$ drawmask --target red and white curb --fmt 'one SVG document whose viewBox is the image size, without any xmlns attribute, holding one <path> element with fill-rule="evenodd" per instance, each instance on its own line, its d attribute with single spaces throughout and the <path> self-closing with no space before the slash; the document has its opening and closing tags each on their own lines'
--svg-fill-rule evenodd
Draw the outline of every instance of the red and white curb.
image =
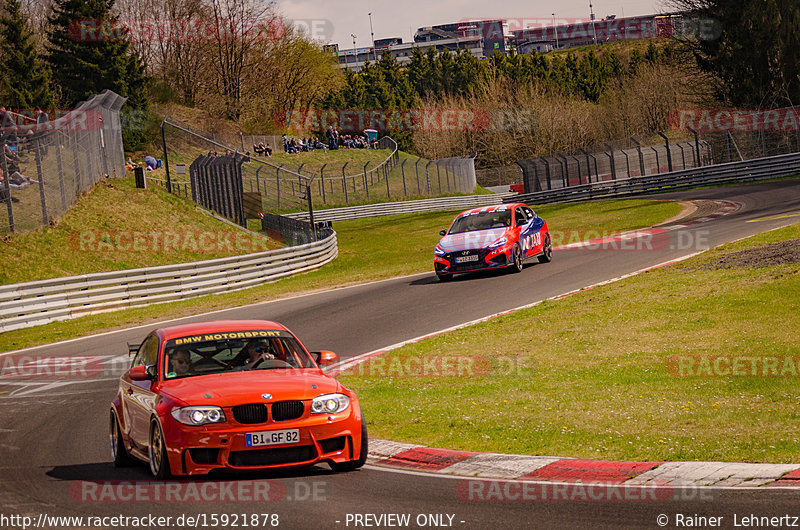
<svg viewBox="0 0 800 530">
<path fill-rule="evenodd" d="M 609 461 L 556 457 L 473 452 L 431 448 L 420 445 L 370 438 L 369 463 L 377 466 L 472 478 L 500 479 L 593 484 L 616 484 L 628 486 L 689 486 L 742 487 L 777 486 L 800 487 L 800 464 L 772 464 L 715 462 Z"/>
</svg>

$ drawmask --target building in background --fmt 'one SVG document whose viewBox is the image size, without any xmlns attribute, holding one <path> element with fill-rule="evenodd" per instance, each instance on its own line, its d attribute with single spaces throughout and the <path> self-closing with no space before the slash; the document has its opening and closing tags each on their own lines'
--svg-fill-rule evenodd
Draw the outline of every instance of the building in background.
<svg viewBox="0 0 800 530">
<path fill-rule="evenodd" d="M 440 52 L 447 50 L 455 53 L 464 49 L 480 60 L 490 57 L 496 52 L 506 55 L 546 52 L 556 49 L 565 49 L 589 44 L 672 36 L 682 17 L 677 13 L 621 18 L 612 15 L 602 20 L 576 20 L 571 23 L 556 26 L 541 24 L 520 29 L 508 29 L 519 21 L 510 24 L 508 19 L 468 20 L 452 23 L 418 28 L 413 37 L 413 42 L 403 42 L 399 37 L 375 40 L 375 46 L 340 50 L 336 43 L 325 47 L 338 58 L 340 67 L 358 72 L 368 60 L 374 64 L 386 50 L 402 65 L 409 63 L 415 47 L 424 53 L 431 49 Z"/>
</svg>

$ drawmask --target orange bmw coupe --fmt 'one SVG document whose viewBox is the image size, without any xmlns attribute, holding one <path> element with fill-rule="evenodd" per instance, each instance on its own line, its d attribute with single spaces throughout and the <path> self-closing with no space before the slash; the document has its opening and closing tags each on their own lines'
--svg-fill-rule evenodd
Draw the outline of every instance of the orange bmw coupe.
<svg viewBox="0 0 800 530">
<path fill-rule="evenodd" d="M 214 470 L 249 470 L 304 466 L 326 461 L 334 471 L 347 471 L 362 467 L 366 460 L 368 440 L 366 426 L 356 394 L 320 369 L 337 361 L 336 353 L 328 351 L 310 353 L 290 330 L 280 324 L 268 321 L 243 320 L 194 323 L 152 330 L 139 346 L 130 348 L 133 358 L 130 369 L 121 376 L 118 391 L 110 410 L 110 446 L 114 465 L 124 466 L 138 460 L 148 463 L 152 474 L 161 479 L 174 475 L 204 474 Z"/>
</svg>

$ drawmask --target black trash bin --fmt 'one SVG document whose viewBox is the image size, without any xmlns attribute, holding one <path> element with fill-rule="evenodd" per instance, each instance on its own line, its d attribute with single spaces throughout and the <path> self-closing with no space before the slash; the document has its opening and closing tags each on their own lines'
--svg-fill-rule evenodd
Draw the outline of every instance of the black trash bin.
<svg viewBox="0 0 800 530">
<path fill-rule="evenodd" d="M 139 166 L 139 167 L 134 168 L 135 184 L 136 188 L 145 189 L 146 187 L 145 171 L 144 167 Z"/>
</svg>

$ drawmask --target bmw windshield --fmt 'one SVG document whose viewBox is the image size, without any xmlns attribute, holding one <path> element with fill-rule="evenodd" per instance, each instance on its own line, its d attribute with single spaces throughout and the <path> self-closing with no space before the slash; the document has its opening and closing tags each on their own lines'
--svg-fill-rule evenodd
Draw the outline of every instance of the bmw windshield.
<svg viewBox="0 0 800 530">
<path fill-rule="evenodd" d="M 288 332 L 276 330 L 255 330 L 224 333 L 202 334 L 168 340 L 164 346 L 164 379 L 172 379 L 227 372 L 273 369 L 292 369 L 317 368 L 316 364 L 299 342 Z"/>
</svg>

